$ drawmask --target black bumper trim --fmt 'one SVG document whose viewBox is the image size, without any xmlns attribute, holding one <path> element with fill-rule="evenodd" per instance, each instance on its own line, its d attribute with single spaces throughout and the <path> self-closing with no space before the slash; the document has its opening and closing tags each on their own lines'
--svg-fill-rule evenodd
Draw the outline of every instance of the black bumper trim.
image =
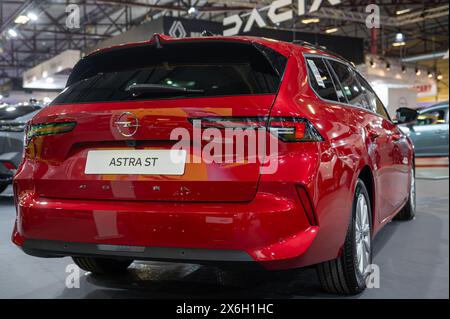
<svg viewBox="0 0 450 319">
<path fill-rule="evenodd" d="M 233 250 L 219 250 L 183 248 L 161 247 L 126 246 L 84 243 L 65 242 L 59 241 L 34 240 L 26 240 L 22 248 L 25 253 L 32 256 L 50 258 L 55 257 L 78 256 L 116 258 L 127 258 L 137 260 L 168 261 L 181 262 L 196 262 L 200 263 L 217 262 L 254 262 L 250 255 L 243 251 Z"/>
</svg>

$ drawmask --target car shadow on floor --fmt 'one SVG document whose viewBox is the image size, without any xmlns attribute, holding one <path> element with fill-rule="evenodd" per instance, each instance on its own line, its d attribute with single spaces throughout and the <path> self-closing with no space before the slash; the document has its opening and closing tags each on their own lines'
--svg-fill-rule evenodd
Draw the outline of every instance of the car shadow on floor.
<svg viewBox="0 0 450 319">
<path fill-rule="evenodd" d="M 297 298 L 322 298 L 337 297 L 323 293 L 321 289 L 316 272 L 314 268 L 271 272 L 222 270 L 217 268 L 190 264 L 179 264 L 152 262 L 136 262 L 123 276 L 101 276 L 89 274 L 83 277 L 80 286 L 85 289 L 66 289 L 60 297 L 65 298 L 149 298 L 153 299 L 212 298 L 278 298 L 282 299 Z M 401 223 L 394 223 L 388 227 L 384 228 L 374 242 L 374 258 L 378 253 L 389 241 Z"/>
<path fill-rule="evenodd" d="M 260 271 L 246 271 L 224 270 L 213 267 L 188 264 L 179 264 L 155 262 L 138 262 L 133 264 L 125 274 L 120 276 L 103 276 L 93 275 L 88 273 L 82 277 L 80 285 L 83 289 L 66 289 L 59 298 L 85 298 L 92 299 L 103 298 L 162 299 L 205 298 L 210 299 L 223 298 L 259 298 L 268 299 L 273 298 L 277 299 L 304 298 L 336 298 L 336 296 L 324 293 L 320 286 L 316 272 L 314 268 L 308 268 L 295 270 L 270 272 Z M 390 241 L 399 227 L 403 227 L 404 223 L 395 221 L 384 227 L 374 241 L 374 258 L 376 263 L 377 256 Z M 357 298 L 363 295 L 358 295 L 350 298 Z"/>
<path fill-rule="evenodd" d="M 66 289 L 61 297 L 66 298 L 145 298 L 156 299 L 213 298 L 291 298 L 301 292 L 301 297 L 318 297 L 325 296 L 320 289 L 317 277 L 314 269 L 306 269 L 294 271 L 272 272 L 253 272 L 222 270 L 212 267 L 185 264 L 145 263 L 137 263 L 132 266 L 127 273 L 122 276 L 115 277 L 92 275 L 85 276 L 79 286 L 87 288 L 84 292 L 74 289 Z"/>
</svg>

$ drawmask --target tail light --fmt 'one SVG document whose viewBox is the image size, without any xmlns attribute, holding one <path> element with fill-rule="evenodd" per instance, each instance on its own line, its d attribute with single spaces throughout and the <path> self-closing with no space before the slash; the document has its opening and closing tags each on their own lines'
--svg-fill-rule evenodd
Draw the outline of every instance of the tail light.
<svg viewBox="0 0 450 319">
<path fill-rule="evenodd" d="M 189 119 L 195 127 L 200 127 L 204 129 L 210 128 L 225 129 L 252 129 L 265 128 L 267 125 L 267 117 L 206 117 L 204 118 L 193 118 Z"/>
<path fill-rule="evenodd" d="M 269 130 L 274 135 L 284 142 L 318 142 L 323 141 L 323 138 L 311 123 L 306 118 L 290 117 L 272 117 L 269 119 L 266 117 L 204 117 L 206 118 L 189 119 L 196 128 L 200 126 L 204 129 L 210 128 L 227 129 L 225 128 L 238 129 L 257 129 L 264 128 Z"/>
<path fill-rule="evenodd" d="M 26 133 L 26 145 L 30 142 L 33 137 L 40 136 L 51 135 L 70 132 L 75 128 L 77 122 L 64 122 L 60 123 L 54 123 L 36 124 L 32 124 L 27 126 Z"/>
<path fill-rule="evenodd" d="M 269 127 L 270 132 L 275 135 L 284 142 L 318 142 L 323 141 L 322 137 L 312 124 L 305 118 L 287 117 L 274 117 L 270 118 Z"/>
<path fill-rule="evenodd" d="M 17 169 L 15 165 L 11 162 L 7 161 L 3 161 L 0 163 L 2 163 L 4 167 L 11 171 L 13 171 Z"/>
</svg>

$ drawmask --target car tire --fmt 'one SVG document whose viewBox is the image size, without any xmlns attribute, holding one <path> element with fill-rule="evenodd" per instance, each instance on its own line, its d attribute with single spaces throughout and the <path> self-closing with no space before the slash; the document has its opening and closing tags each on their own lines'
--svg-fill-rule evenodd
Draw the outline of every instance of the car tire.
<svg viewBox="0 0 450 319">
<path fill-rule="evenodd" d="M 103 258 L 81 257 L 71 257 L 77 266 L 86 271 L 88 271 L 94 274 L 119 274 L 124 273 L 134 260 L 119 260 Z"/>
<path fill-rule="evenodd" d="M 4 191 L 5 191 L 8 186 L 9 185 L 0 185 L 0 194 Z"/>
<path fill-rule="evenodd" d="M 409 191 L 409 197 L 407 202 L 400 212 L 399 212 L 395 218 L 396 220 L 400 220 L 407 221 L 414 219 L 416 210 L 416 184 L 415 171 L 413 167 L 411 170 L 410 186 Z"/>
<path fill-rule="evenodd" d="M 352 214 L 341 256 L 337 259 L 322 263 L 317 266 L 317 271 L 320 282 L 324 290 L 329 293 L 347 295 L 354 295 L 362 292 L 366 287 L 366 281 L 369 269 L 368 267 L 372 262 L 372 244 L 371 239 L 372 221 L 372 217 L 370 198 L 366 187 L 362 180 L 358 179 L 355 192 L 352 208 Z"/>
</svg>

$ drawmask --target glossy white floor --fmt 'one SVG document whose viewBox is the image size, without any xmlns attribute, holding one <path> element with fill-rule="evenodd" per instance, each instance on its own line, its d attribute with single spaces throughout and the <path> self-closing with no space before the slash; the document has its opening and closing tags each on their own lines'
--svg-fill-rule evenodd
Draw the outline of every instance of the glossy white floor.
<svg viewBox="0 0 450 319">
<path fill-rule="evenodd" d="M 0 197 L 0 298 L 191 298 L 223 298 L 244 297 L 267 298 L 336 298 L 321 292 L 314 269 L 309 269 L 293 272 L 285 272 L 262 276 L 258 275 L 250 276 L 237 273 L 220 271 L 214 268 L 191 265 L 183 265 L 156 263 L 135 263 L 127 274 L 118 278 L 100 278 L 88 274 L 81 277 L 80 288 L 68 289 L 65 284 L 67 274 L 66 266 L 72 263 L 69 258 L 59 259 L 41 259 L 27 256 L 10 242 L 10 236 L 15 214 L 10 189 Z M 362 294 L 352 298 L 449 298 L 449 188 L 448 179 L 440 180 L 418 180 L 418 211 L 416 219 L 410 222 L 393 222 L 385 227 L 374 241 L 374 262 L 380 267 L 381 273 L 380 289 L 368 289 Z M 425 175 L 437 175 L 424 170 Z"/>
</svg>

